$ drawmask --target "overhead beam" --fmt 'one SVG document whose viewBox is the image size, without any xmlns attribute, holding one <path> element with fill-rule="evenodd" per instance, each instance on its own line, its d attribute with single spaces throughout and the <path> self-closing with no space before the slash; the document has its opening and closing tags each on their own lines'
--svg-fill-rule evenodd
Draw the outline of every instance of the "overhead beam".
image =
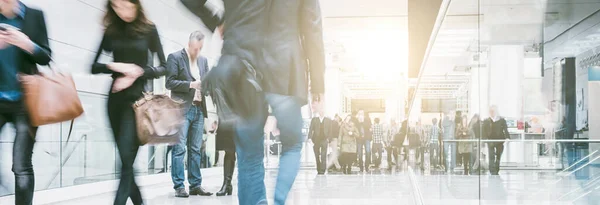
<svg viewBox="0 0 600 205">
<path fill-rule="evenodd" d="M 410 78 L 417 78 L 424 58 L 426 54 L 426 52 L 434 26 L 436 22 L 442 1 L 443 0 L 408 0 L 408 37 L 409 41 L 408 76 Z"/>
</svg>

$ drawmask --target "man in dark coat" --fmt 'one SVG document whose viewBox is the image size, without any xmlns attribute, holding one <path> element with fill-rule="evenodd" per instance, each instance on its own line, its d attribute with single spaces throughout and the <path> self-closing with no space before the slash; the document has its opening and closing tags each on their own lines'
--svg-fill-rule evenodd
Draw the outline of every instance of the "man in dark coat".
<svg viewBox="0 0 600 205">
<path fill-rule="evenodd" d="M 248 1 L 224 0 L 225 13 L 222 21 L 205 7 L 206 0 L 181 0 L 190 10 L 202 19 L 205 25 L 214 31 L 221 22 L 225 22 L 223 28 L 224 45 L 218 66 L 212 69 L 203 81 L 203 91 L 211 93 L 216 102 L 220 118 L 236 122 L 236 146 L 238 151 L 238 176 L 239 190 L 238 197 L 241 205 L 267 204 L 264 181 L 263 146 L 264 137 L 263 130 L 268 113 L 267 104 L 271 106 L 272 113 L 278 121 L 277 126 L 281 133 L 282 151 L 275 193 L 275 204 L 284 204 L 299 169 L 302 145 L 302 125 L 301 106 L 307 104 L 309 88 L 314 100 L 320 101 L 324 92 L 324 78 L 325 62 L 321 15 L 318 0 L 256 0 Z"/>
<path fill-rule="evenodd" d="M 483 131 L 485 139 L 494 140 L 510 140 L 510 135 L 506 120 L 498 114 L 498 108 L 495 106 L 491 106 L 489 110 L 489 116 L 483 123 Z M 488 142 L 489 166 L 489 170 L 491 175 L 499 175 L 501 157 L 503 153 L 504 147 L 504 142 L 499 142 Z"/>
<path fill-rule="evenodd" d="M 38 65 L 48 65 L 51 59 L 51 51 L 48 38 L 45 19 L 43 11 L 29 7 L 18 0 L 1 0 L 0 5 L 0 48 L 0 132 L 9 122 L 14 126 L 13 131 L 15 135 L 13 146 L 12 169 L 14 176 L 14 186 L 15 200 L 13 204 L 24 205 L 32 204 L 35 186 L 34 168 L 32 164 L 32 155 L 34 147 L 37 129 L 30 124 L 24 102 L 24 94 L 21 83 L 17 77 L 19 73 L 28 74 L 38 74 Z M 5 181 L 0 183 L 0 188 L 7 187 L 11 184 Z"/>
</svg>

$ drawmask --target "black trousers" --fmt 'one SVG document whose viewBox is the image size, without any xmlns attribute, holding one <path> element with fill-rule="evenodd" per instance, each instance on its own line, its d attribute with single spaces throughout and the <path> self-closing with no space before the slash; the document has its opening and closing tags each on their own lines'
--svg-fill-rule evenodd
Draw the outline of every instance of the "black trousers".
<svg viewBox="0 0 600 205">
<path fill-rule="evenodd" d="M 109 97 L 108 102 L 108 114 L 113 133 L 122 164 L 121 171 L 121 177 L 114 203 L 114 205 L 125 205 L 128 198 L 131 198 L 132 202 L 137 205 L 142 204 L 143 200 L 139 188 L 135 182 L 133 165 L 139 148 L 139 140 L 137 135 L 136 126 L 135 114 L 132 106 L 134 102 L 120 99 L 112 98 Z"/>
<path fill-rule="evenodd" d="M 315 142 L 313 147 L 316 161 L 317 171 L 319 173 L 325 173 L 327 166 L 326 168 L 327 152 L 328 144 L 327 140 L 323 140 Z"/>
<path fill-rule="evenodd" d="M 460 156 L 464 170 L 464 174 L 466 175 L 470 172 L 471 168 L 471 153 L 461 153 Z"/>
<path fill-rule="evenodd" d="M 16 130 L 16 134 L 13 146 L 13 154 L 12 158 L 13 162 L 12 168 L 15 178 L 15 205 L 31 205 L 33 199 L 35 182 L 32 161 L 32 157 L 35 140 L 35 134 L 38 128 L 31 127 L 28 118 L 27 113 L 24 108 L 22 102 L 4 102 L 0 101 L 0 132 L 6 123 L 13 123 Z"/>
<path fill-rule="evenodd" d="M 497 176 L 498 172 L 499 174 L 501 157 L 504 149 L 504 143 L 500 142 L 494 142 L 492 143 L 488 143 L 489 166 L 490 173 Z"/>
<path fill-rule="evenodd" d="M 375 166 L 379 167 L 381 165 L 383 152 L 384 146 L 383 148 L 383 143 L 373 143 L 373 152 L 375 157 L 374 158 L 374 162 Z"/>
<path fill-rule="evenodd" d="M 356 153 L 342 153 L 339 158 L 340 164 L 342 168 L 343 173 L 350 174 L 352 168 L 352 164 L 355 162 L 356 158 Z"/>
<path fill-rule="evenodd" d="M 395 160 L 395 163 L 398 163 L 399 149 L 397 147 L 393 146 L 388 146 L 387 149 L 387 157 L 388 165 L 390 168 Z"/>
</svg>

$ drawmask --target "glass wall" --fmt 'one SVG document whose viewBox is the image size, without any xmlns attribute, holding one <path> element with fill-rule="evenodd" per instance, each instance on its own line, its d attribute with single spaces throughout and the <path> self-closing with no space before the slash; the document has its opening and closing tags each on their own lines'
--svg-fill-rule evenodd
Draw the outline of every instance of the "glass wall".
<svg viewBox="0 0 600 205">
<path fill-rule="evenodd" d="M 422 122 L 426 136 L 432 128 L 432 118 L 441 119 L 441 124 L 436 125 L 445 132 L 440 138 L 441 166 L 423 168 L 423 175 L 417 177 L 421 189 L 436 186 L 424 201 L 426 205 L 441 199 L 464 200 L 486 204 L 506 203 L 519 204 L 595 204 L 600 192 L 600 160 L 600 134 L 595 132 L 600 122 L 594 117 L 597 92 L 598 53 L 600 44 L 600 1 L 562 0 L 541 1 L 537 0 L 461 0 L 457 1 L 442 1 L 442 6 L 434 32 L 422 73 L 416 96 L 411 106 L 410 123 Z M 499 119 L 505 119 L 509 135 L 498 137 L 494 132 Z M 463 119 L 470 134 L 463 138 L 459 132 Z M 462 178 L 446 176 L 463 175 L 472 175 Z M 496 161 L 500 171 L 494 174 Z M 475 123 L 474 118 L 480 118 L 479 123 Z M 467 152 L 468 159 L 461 158 Z M 468 171 L 464 171 L 465 163 Z"/>
</svg>

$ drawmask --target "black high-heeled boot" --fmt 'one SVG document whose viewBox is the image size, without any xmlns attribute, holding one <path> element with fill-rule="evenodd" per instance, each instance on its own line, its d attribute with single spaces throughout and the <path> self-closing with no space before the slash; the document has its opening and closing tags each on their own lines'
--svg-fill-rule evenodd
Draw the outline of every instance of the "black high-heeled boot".
<svg viewBox="0 0 600 205">
<path fill-rule="evenodd" d="M 221 188 L 219 192 L 216 193 L 216 196 L 219 196 L 232 195 L 233 188 L 231 183 L 231 179 L 225 179 Z"/>
<path fill-rule="evenodd" d="M 233 188 L 232 183 L 231 184 L 233 174 L 235 167 L 235 153 L 231 153 L 227 152 L 225 158 L 226 158 L 224 164 L 224 179 L 223 184 L 219 192 L 216 193 L 217 197 L 218 196 L 232 195 Z"/>
</svg>

